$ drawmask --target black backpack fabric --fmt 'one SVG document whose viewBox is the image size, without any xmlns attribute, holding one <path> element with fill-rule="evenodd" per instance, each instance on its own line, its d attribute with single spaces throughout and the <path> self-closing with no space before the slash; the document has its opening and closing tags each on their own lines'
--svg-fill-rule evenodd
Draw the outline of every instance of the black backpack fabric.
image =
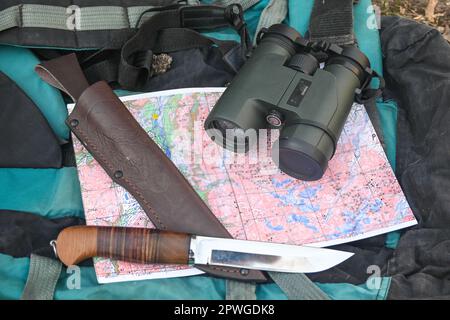
<svg viewBox="0 0 450 320">
<path fill-rule="evenodd" d="M 358 284 L 366 281 L 368 268 L 373 265 L 380 268 L 382 276 L 391 277 L 391 281 L 388 299 L 450 299 L 450 192 L 450 138 L 450 45 L 437 30 L 420 23 L 397 17 L 383 17 L 381 21 L 381 36 L 384 61 L 384 75 L 386 82 L 385 99 L 394 99 L 398 106 L 396 175 L 419 223 L 416 227 L 400 231 L 401 237 L 396 248 L 386 248 L 384 235 L 333 247 L 336 249 L 355 252 L 355 256 L 332 270 L 310 276 L 312 280 L 322 282 L 347 282 Z"/>
<path fill-rule="evenodd" d="M 450 195 L 447 191 L 450 187 L 450 59 L 450 46 L 436 30 L 409 20 L 396 17 L 383 17 L 381 35 L 384 60 L 384 69 L 387 86 L 384 97 L 395 99 L 399 106 L 397 137 L 397 165 L 396 174 L 419 223 L 416 227 L 403 231 L 397 248 L 388 248 L 385 244 L 385 235 L 334 247 L 336 249 L 355 252 L 355 256 L 337 267 L 322 273 L 309 275 L 311 280 L 322 283 L 343 283 L 362 284 L 368 279 L 367 267 L 374 265 L 379 266 L 383 276 L 392 277 L 388 299 L 450 298 Z M 153 79 L 152 91 L 178 87 L 211 85 L 223 86 L 232 78 L 233 73 L 220 58 L 220 52 L 213 48 L 192 48 L 176 57 L 172 71 Z M 1 220 L 0 230 L 23 230 L 29 236 L 17 237 L 12 235 L 22 233 L 0 232 L 0 252 L 20 257 L 35 253 L 51 256 L 51 252 L 42 250 L 59 230 L 69 225 L 83 224 L 82 219 L 59 220 L 51 223 L 43 218 L 36 219 L 28 217 L 26 213 L 20 213 L 2 212 L 5 218 L 15 213 L 15 218 Z M 190 79 L 178 77 L 188 70 L 183 67 L 191 58 L 200 63 Z M 61 155 L 57 150 L 48 157 L 52 166 L 61 162 Z M 34 50 L 41 57 L 51 54 L 49 50 Z M 10 248 L 11 243 L 18 247 L 15 251 Z M 83 53 L 78 54 L 83 60 Z M 35 152 L 31 149 L 24 151 Z"/>
</svg>

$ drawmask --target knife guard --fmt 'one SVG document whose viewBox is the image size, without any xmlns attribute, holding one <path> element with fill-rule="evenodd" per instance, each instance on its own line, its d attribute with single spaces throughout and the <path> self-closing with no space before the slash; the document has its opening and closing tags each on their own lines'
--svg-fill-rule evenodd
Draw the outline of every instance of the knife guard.
<svg viewBox="0 0 450 320">
<path fill-rule="evenodd" d="M 125 106 L 105 82 L 97 82 L 82 93 L 67 121 L 70 128 L 112 179 L 131 193 L 135 198 L 158 229 L 208 236 L 231 238 L 230 234 L 214 215 L 177 168 L 139 124 Z M 244 280 L 265 281 L 265 277 L 261 272 L 252 270 L 242 272 L 236 268 L 205 266 L 196 266 L 202 270 L 215 276 Z"/>
</svg>

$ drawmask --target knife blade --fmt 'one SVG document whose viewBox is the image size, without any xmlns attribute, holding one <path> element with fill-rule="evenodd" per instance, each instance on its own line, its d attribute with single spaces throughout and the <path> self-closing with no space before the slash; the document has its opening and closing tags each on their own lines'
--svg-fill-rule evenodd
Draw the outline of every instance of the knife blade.
<svg viewBox="0 0 450 320">
<path fill-rule="evenodd" d="M 254 241 L 207 237 L 153 229 L 139 228 L 117 227 L 75 226 L 63 229 L 53 243 L 56 255 L 67 266 L 78 264 L 82 261 L 96 256 L 137 263 L 152 264 L 178 264 L 226 266 L 257 270 L 296 273 L 308 273 L 324 271 L 339 264 L 351 257 L 353 253 L 321 248 Z"/>
</svg>

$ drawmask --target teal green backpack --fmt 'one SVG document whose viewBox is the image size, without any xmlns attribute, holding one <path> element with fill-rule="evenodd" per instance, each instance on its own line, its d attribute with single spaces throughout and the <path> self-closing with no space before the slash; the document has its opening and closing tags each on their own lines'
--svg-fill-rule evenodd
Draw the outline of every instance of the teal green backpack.
<svg viewBox="0 0 450 320">
<path fill-rule="evenodd" d="M 205 276 L 197 276 L 104 284 L 97 283 L 93 266 L 82 266 L 78 269 L 64 268 L 55 260 L 35 255 L 28 257 L 16 257 L 0 252 L 0 299 L 7 299 L 108 299 L 220 299 L 231 298 L 284 299 L 290 298 L 305 299 L 385 299 L 389 291 L 390 277 L 381 277 L 375 289 L 368 283 L 353 284 L 347 283 L 313 283 L 302 275 L 286 277 L 282 275 L 272 283 L 254 285 Z M 60 168 L 0 168 L 0 212 L 7 211 L 28 212 L 51 220 L 63 218 L 84 218 L 81 194 L 76 168 L 67 166 Z M 40 111 L 57 137 L 62 141 L 70 141 L 70 132 L 64 122 L 67 116 L 66 104 L 60 92 L 42 81 L 33 70 L 40 61 L 35 53 L 40 45 L 33 45 L 33 40 L 14 38 L 10 33 L 0 40 L 0 71 L 12 80 L 33 102 Z M 219 1 L 223 4 L 239 2 L 246 8 L 245 17 L 250 33 L 253 37 L 259 28 L 283 21 L 304 34 L 308 32 L 314 0 L 299 1 L 295 0 L 283 1 L 267 0 L 253 1 L 238 1 Z M 373 69 L 382 75 L 382 56 L 378 29 L 374 27 L 376 19 L 370 0 L 360 0 L 354 7 L 354 32 L 359 47 L 369 58 Z M 380 97 L 376 104 L 380 119 L 385 149 L 391 165 L 395 167 L 397 107 L 393 101 L 383 101 Z M 18 29 L 28 26 L 16 24 L 18 11 L 12 7 L 0 10 L 1 33 L 9 28 Z M 239 41 L 239 37 L 229 28 L 205 32 L 203 34 L 223 41 L 228 40 Z M 394 248 L 399 237 L 397 232 L 386 234 L 385 246 Z M 94 47 L 80 48 L 71 48 L 86 52 L 95 51 Z M 68 50 L 61 48 L 56 40 L 52 49 Z M 57 25 L 58 10 L 52 11 Z M 28 7 L 24 5 L 21 9 L 23 14 Z M 46 10 L 45 4 L 39 9 Z M 79 273 L 80 282 L 75 277 Z M 214 1 L 201 1 L 208 4 Z"/>
</svg>

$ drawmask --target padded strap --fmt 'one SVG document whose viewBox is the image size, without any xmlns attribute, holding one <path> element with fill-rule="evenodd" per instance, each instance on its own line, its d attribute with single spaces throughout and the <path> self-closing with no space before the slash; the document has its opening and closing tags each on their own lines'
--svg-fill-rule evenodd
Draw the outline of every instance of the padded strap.
<svg viewBox="0 0 450 320">
<path fill-rule="evenodd" d="M 76 31 L 110 30 L 123 29 L 131 29 L 139 27 L 139 25 L 155 14 L 155 12 L 149 12 L 150 9 L 156 8 L 156 6 L 132 6 L 128 7 L 116 6 L 101 6 L 75 7 L 59 6 L 35 4 L 19 4 L 0 11 L 0 31 L 17 27 L 21 28 L 28 27 L 45 28 Z M 232 3 L 240 3 L 245 10 L 259 2 L 261 0 L 220 0 L 215 3 L 222 5 L 228 5 Z M 197 1 L 188 1 L 185 4 L 196 4 Z M 178 1 L 167 1 L 168 3 L 181 3 Z M 76 20 L 71 20 L 72 16 Z"/>
<path fill-rule="evenodd" d="M 256 284 L 254 283 L 246 282 L 231 280 L 226 280 L 226 300 L 256 300 Z"/>
<path fill-rule="evenodd" d="M 329 0 L 325 1 L 321 0 L 315 0 L 311 15 L 309 32 L 311 41 L 325 41 L 341 45 L 347 45 L 355 43 L 355 38 L 353 32 L 353 0 Z"/>
<path fill-rule="evenodd" d="M 287 296 L 289 300 L 330 300 L 330 298 L 319 288 L 305 275 L 301 273 L 296 274 L 292 273 L 269 272 L 270 276 L 274 281 L 283 291 Z"/>
<path fill-rule="evenodd" d="M 61 272 L 62 264 L 57 260 L 32 254 L 30 258 L 30 266 L 27 281 L 21 299 L 24 300 L 53 300 L 55 288 Z"/>
<path fill-rule="evenodd" d="M 111 30 L 114 29 L 128 29 L 138 27 L 138 21 L 143 22 L 155 13 L 147 13 L 141 18 L 144 12 L 156 7 L 152 6 L 135 6 L 131 7 L 109 6 L 101 6 L 79 7 L 79 11 L 75 11 L 76 7 L 68 7 L 47 5 L 31 4 L 21 4 L 4 9 L 0 13 L 0 31 L 16 27 L 22 28 L 27 27 L 47 28 L 76 31 Z M 75 20 L 71 20 L 72 15 Z M 70 21 L 74 22 L 73 24 L 69 23 Z"/>
</svg>

